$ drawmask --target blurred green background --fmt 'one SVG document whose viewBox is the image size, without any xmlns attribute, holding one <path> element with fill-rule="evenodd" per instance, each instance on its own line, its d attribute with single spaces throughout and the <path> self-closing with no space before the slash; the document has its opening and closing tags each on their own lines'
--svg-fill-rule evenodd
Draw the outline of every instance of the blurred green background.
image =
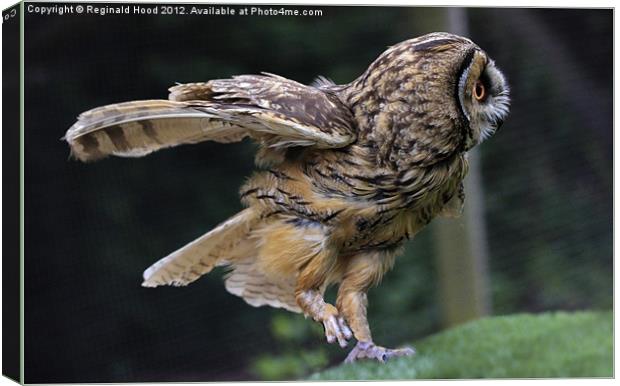
<svg viewBox="0 0 620 386">
<path fill-rule="evenodd" d="M 225 290 L 219 270 L 185 288 L 140 288 L 142 271 L 150 264 L 200 235 L 239 210 L 238 188 L 252 172 L 254 147 L 250 142 L 228 145 L 206 143 L 164 151 L 139 159 L 111 159 L 87 165 L 68 159 L 68 146 L 59 140 L 80 112 L 103 104 L 138 99 L 167 98 L 167 88 L 177 82 L 194 82 L 246 73 L 271 72 L 309 84 L 318 74 L 343 84 L 356 78 L 388 45 L 429 32 L 451 29 L 447 8 L 307 6 L 323 11 L 320 17 L 247 16 L 25 15 L 25 382 L 30 383 L 67 382 L 192 381 L 299 379 L 343 360 L 347 351 L 325 345 L 321 327 L 301 316 L 270 308 L 252 308 Z M 480 147 L 480 212 L 477 247 L 485 252 L 479 290 L 487 303 L 473 315 L 560 310 L 608 309 L 612 308 L 612 76 L 612 10 L 471 8 L 464 13 L 471 38 L 493 57 L 511 84 L 513 101 L 510 116 L 499 133 Z M 445 241 L 435 223 L 410 242 L 391 273 L 369 295 L 369 318 L 376 342 L 390 347 L 418 339 L 457 323 L 447 316 L 444 269 L 438 262 Z M 464 232 L 472 231 L 465 218 L 453 222 Z"/>
</svg>

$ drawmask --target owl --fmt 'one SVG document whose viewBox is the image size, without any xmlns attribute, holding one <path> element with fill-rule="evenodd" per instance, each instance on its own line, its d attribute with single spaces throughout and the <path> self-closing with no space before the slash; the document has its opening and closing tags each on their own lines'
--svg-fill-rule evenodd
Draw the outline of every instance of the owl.
<svg viewBox="0 0 620 386">
<path fill-rule="evenodd" d="M 66 134 L 73 156 L 82 161 L 98 160 L 107 156 L 139 157 L 163 148 L 206 141 L 230 143 L 249 137 L 259 145 L 256 157 L 257 170 L 241 188 L 240 199 L 245 208 L 204 235 L 158 261 L 143 273 L 143 287 L 187 285 L 220 265 L 229 270 L 224 282 L 227 290 L 253 306 L 269 305 L 304 314 L 323 326 L 327 342 L 345 347 L 353 338 L 357 341 L 345 362 L 367 357 L 383 362 L 392 357 L 413 354 L 412 348 L 390 349 L 374 344 L 367 318 L 367 293 L 391 268 L 403 245 L 436 216 L 459 216 L 464 202 L 463 181 L 468 169 L 467 151 L 497 132 L 509 110 L 509 89 L 504 76 L 485 52 L 469 39 L 448 33 L 432 33 L 388 47 L 356 80 L 340 86 L 320 76 L 311 86 L 268 73 L 177 85 L 169 89 L 169 100 L 142 100 L 109 105 L 84 112 Z M 339 285 L 335 304 L 326 303 L 323 296 L 329 285 Z"/>
</svg>

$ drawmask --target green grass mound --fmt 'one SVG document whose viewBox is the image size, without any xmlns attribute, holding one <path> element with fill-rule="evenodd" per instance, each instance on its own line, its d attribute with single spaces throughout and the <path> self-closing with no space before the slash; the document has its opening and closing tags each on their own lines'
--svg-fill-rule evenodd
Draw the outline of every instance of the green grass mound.
<svg viewBox="0 0 620 386">
<path fill-rule="evenodd" d="M 522 314 L 488 318 L 468 323 L 427 338 L 414 345 L 418 353 L 412 357 L 391 359 L 387 364 L 365 361 L 344 365 L 313 375 L 311 380 L 368 380 L 391 379 L 510 378 L 587 377 L 611 377 L 613 373 L 613 314 L 609 312 L 550 313 L 537 315 Z"/>
</svg>

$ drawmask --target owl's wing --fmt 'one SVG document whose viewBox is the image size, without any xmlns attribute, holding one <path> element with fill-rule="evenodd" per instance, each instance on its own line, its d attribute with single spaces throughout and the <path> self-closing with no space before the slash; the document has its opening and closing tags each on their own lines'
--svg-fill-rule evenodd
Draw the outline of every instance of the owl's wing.
<svg viewBox="0 0 620 386">
<path fill-rule="evenodd" d="M 74 156 L 83 161 L 96 160 L 111 155 L 131 157 L 139 157 L 163 148 L 211 140 L 224 143 L 235 142 L 249 136 L 272 148 L 281 148 L 295 146 L 313 146 L 319 148 L 334 148 L 346 146 L 356 139 L 350 110 L 333 94 L 277 76 L 268 75 L 243 75 L 228 79 L 213 80 L 205 83 L 194 83 L 175 86 L 170 89 L 170 100 L 149 100 L 128 102 L 99 107 L 81 114 L 75 124 L 69 129 L 64 137 L 70 145 Z"/>
</svg>

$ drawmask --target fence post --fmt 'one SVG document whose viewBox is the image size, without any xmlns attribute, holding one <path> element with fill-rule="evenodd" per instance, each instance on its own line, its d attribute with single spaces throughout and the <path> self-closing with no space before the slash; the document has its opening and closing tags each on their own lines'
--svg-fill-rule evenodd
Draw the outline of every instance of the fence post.
<svg viewBox="0 0 620 386">
<path fill-rule="evenodd" d="M 437 261 L 441 318 L 444 327 L 456 325 L 491 313 L 488 270 L 488 256 L 484 213 L 483 190 L 478 149 L 473 149 L 469 154 L 469 172 L 465 182 L 466 201 L 462 217 L 458 219 L 435 218 L 432 228 L 435 240 Z M 446 7 L 446 30 L 461 35 L 468 36 L 467 13 L 465 8 Z"/>
</svg>

